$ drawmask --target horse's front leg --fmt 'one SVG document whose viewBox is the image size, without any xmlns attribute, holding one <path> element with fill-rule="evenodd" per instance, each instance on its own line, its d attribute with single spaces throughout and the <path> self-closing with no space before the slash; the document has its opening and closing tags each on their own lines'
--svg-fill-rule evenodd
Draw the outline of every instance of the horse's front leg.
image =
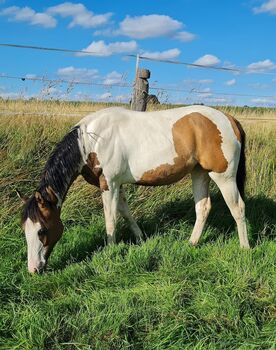
<svg viewBox="0 0 276 350">
<path fill-rule="evenodd" d="M 143 235 L 142 232 L 134 219 L 130 213 L 125 194 L 123 189 L 121 186 L 120 191 L 118 208 L 119 212 L 125 220 L 127 220 L 133 233 L 134 233 L 137 242 L 141 242 L 142 240 Z"/>
<path fill-rule="evenodd" d="M 101 188 L 102 192 L 102 198 L 104 210 L 106 228 L 107 236 L 107 244 L 114 243 L 116 242 L 115 231 L 116 228 L 117 214 L 119 199 L 119 191 L 120 187 L 117 185 L 113 183 L 106 183 L 104 187 L 105 188 Z"/>
</svg>

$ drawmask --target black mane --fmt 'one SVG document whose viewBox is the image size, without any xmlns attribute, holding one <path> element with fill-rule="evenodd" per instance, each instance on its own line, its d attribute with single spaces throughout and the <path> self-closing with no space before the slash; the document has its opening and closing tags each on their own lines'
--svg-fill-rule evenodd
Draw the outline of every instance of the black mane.
<svg viewBox="0 0 276 350">
<path fill-rule="evenodd" d="M 67 193 L 68 187 L 77 175 L 81 159 L 81 154 L 79 149 L 78 138 L 78 131 L 79 127 L 75 127 L 64 137 L 60 143 L 58 143 L 50 156 L 45 166 L 39 186 L 37 190 L 41 193 L 43 197 L 47 199 L 48 195 L 46 191 L 46 186 L 51 186 L 55 192 L 55 193 L 59 194 L 61 198 Z"/>
<path fill-rule="evenodd" d="M 51 205 L 50 197 L 46 189 L 49 185 L 51 187 L 61 200 L 63 201 L 69 187 L 78 175 L 81 161 L 81 155 L 78 142 L 78 135 L 79 127 L 77 126 L 72 129 L 56 146 L 49 158 L 43 170 L 39 186 L 36 191 L 40 192 L 43 198 L 48 202 L 49 206 Z M 39 211 L 35 197 L 33 195 L 26 204 L 22 216 L 22 221 L 23 223 L 29 216 L 32 221 L 41 221 L 41 215 Z"/>
</svg>

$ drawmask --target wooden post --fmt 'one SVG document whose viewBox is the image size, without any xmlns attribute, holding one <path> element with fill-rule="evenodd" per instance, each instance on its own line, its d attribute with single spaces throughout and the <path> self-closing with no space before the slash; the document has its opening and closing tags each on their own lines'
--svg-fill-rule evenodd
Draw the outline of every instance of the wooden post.
<svg viewBox="0 0 276 350">
<path fill-rule="evenodd" d="M 151 78 L 150 77 L 150 71 L 146 69 L 138 69 L 137 67 L 136 71 L 136 75 L 134 88 L 133 95 L 131 103 L 131 108 L 132 110 L 141 111 L 145 111 L 147 106 L 147 100 L 149 89 L 149 84 L 147 79 Z"/>
</svg>

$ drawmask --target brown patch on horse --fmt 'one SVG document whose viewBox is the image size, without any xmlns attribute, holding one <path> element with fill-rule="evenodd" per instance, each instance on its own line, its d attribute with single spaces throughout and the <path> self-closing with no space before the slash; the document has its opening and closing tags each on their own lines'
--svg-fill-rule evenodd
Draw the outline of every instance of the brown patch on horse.
<svg viewBox="0 0 276 350">
<path fill-rule="evenodd" d="M 87 160 L 87 164 L 91 170 L 93 174 L 97 177 L 99 177 L 102 173 L 102 168 L 100 167 L 100 163 L 98 159 L 97 154 L 95 152 L 91 152 L 93 153 L 90 153 Z"/>
<path fill-rule="evenodd" d="M 173 126 L 172 131 L 175 150 L 177 154 L 173 161 L 173 164 L 162 164 L 156 168 L 145 172 L 137 183 L 138 184 L 156 186 L 174 183 L 182 178 L 192 170 L 196 164 L 200 164 L 203 169 L 220 173 L 225 171 L 227 169 L 228 163 L 223 154 L 221 147 L 222 140 L 220 132 L 215 124 L 205 116 L 199 113 L 191 113 L 178 120 Z"/>
<path fill-rule="evenodd" d="M 91 169 L 88 165 L 84 165 L 84 167 L 82 169 L 81 173 L 83 177 L 89 184 L 99 187 L 99 178 L 95 176 Z"/>
<path fill-rule="evenodd" d="M 109 190 L 107 182 L 105 177 L 100 166 L 100 162 L 99 161 L 96 152 L 91 152 L 93 153 L 90 153 L 87 160 L 87 164 L 83 167 L 82 171 L 82 175 L 87 182 L 98 187 L 103 191 Z"/>
<path fill-rule="evenodd" d="M 93 152 L 88 155 L 88 156 L 86 165 L 83 168 L 81 173 L 85 180 L 89 183 L 98 187 L 100 187 L 99 178 L 102 173 L 102 168 L 98 165 L 100 165 L 100 163 L 95 152 Z"/>
<path fill-rule="evenodd" d="M 225 114 L 227 118 L 228 118 L 230 122 L 234 132 L 239 142 L 241 142 L 241 138 L 242 139 L 240 130 L 238 126 L 240 124 L 235 118 L 228 114 Z"/>
<path fill-rule="evenodd" d="M 226 171 L 228 164 L 221 147 L 222 139 L 221 134 L 215 123 L 200 113 L 192 113 L 178 120 L 173 127 L 173 136 L 176 152 L 180 155 L 188 150 L 193 152 L 195 158 L 202 168 L 208 171 L 211 171 L 219 173 Z"/>
<path fill-rule="evenodd" d="M 52 207 L 45 210 L 44 210 L 42 214 L 45 218 L 44 222 L 45 234 L 43 234 L 39 237 L 41 241 L 46 249 L 46 258 L 48 254 L 49 255 L 55 245 L 61 237 L 64 229 L 63 225 L 60 218 L 60 209 L 56 207 Z"/>
<path fill-rule="evenodd" d="M 104 175 L 105 174 L 101 174 L 99 178 L 100 188 L 102 192 L 104 191 L 108 191 L 109 189 L 108 184 Z"/>
<path fill-rule="evenodd" d="M 45 188 L 49 196 L 48 200 L 45 199 L 39 191 L 35 192 L 35 195 L 29 200 L 32 201 L 32 210 L 30 214 L 30 219 L 34 222 L 39 222 L 42 228 L 38 234 L 41 241 L 46 250 L 46 258 L 49 256 L 54 246 L 61 237 L 63 232 L 63 225 L 60 218 L 60 208 L 56 207 L 57 199 L 51 187 Z M 24 227 L 26 220 L 24 216 L 24 220 L 22 223 Z"/>
<path fill-rule="evenodd" d="M 140 185 L 151 186 L 157 186 L 166 185 L 174 183 L 178 181 L 191 171 L 195 164 L 194 160 L 192 158 L 188 160 L 183 160 L 185 159 L 177 156 L 174 160 L 174 164 L 163 164 L 156 168 L 145 172 L 139 181 L 136 183 Z"/>
</svg>

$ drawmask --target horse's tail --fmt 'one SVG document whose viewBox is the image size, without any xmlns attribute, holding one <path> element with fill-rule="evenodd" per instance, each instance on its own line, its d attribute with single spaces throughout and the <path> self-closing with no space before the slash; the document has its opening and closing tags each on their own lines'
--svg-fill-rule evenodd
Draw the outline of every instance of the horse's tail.
<svg viewBox="0 0 276 350">
<path fill-rule="evenodd" d="M 240 133 L 240 138 L 241 146 L 240 157 L 236 176 L 236 180 L 238 189 L 242 198 L 243 200 L 244 198 L 244 193 L 246 177 L 246 162 L 245 149 L 246 135 L 240 123 L 236 120 L 235 121 Z"/>
</svg>

